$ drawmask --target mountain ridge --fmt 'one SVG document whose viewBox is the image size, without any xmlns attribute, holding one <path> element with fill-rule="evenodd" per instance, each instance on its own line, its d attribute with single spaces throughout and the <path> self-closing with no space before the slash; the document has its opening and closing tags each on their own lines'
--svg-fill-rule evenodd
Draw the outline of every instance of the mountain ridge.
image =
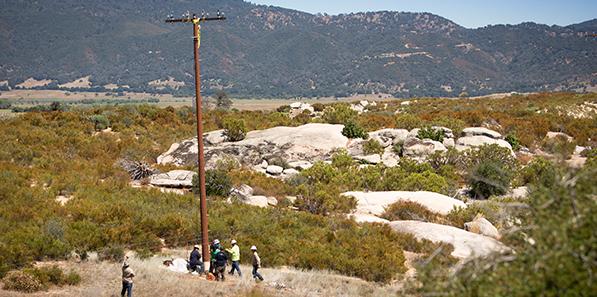
<svg viewBox="0 0 597 297">
<path fill-rule="evenodd" d="M 466 28 L 435 14 L 386 11 L 332 15 L 314 14 L 270 6 L 257 5 L 237 0 L 211 1 L 169 1 L 108 0 L 102 2 L 65 0 L 58 3 L 47 0 L 32 1 L 0 1 L 5 8 L 0 14 L 0 44 L 5 51 L 0 56 L 0 81 L 7 80 L 11 88 L 31 77 L 55 80 L 43 88 L 51 88 L 90 75 L 95 90 L 111 84 L 130 86 L 131 90 L 183 94 L 192 94 L 192 45 L 188 26 L 164 24 L 162 19 L 172 12 L 201 7 L 213 12 L 219 9 L 227 13 L 228 21 L 207 24 L 202 28 L 203 92 L 210 93 L 222 88 L 233 95 L 251 97 L 344 96 L 356 93 L 389 93 L 398 97 L 427 96 L 455 96 L 464 92 L 473 95 L 510 91 L 581 90 L 596 83 L 597 53 L 594 34 L 597 19 L 567 26 L 550 26 L 528 22 L 517 25 L 492 25 L 475 29 Z M 185 83 L 174 87 L 166 85 L 150 86 L 149 82 L 170 79 Z"/>
</svg>

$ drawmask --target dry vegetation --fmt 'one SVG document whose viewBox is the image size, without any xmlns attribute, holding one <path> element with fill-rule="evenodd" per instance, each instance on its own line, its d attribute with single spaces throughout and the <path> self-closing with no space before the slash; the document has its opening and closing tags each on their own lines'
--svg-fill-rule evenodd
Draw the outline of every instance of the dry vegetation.
<svg viewBox="0 0 597 297">
<path fill-rule="evenodd" d="M 485 199 L 514 184 L 530 186 L 538 194 L 523 202 L 530 205 L 520 219 L 531 226 L 547 226 L 559 232 L 557 239 L 541 227 L 513 234 L 505 239 L 520 255 L 514 271 L 521 272 L 529 265 L 547 265 L 543 272 L 528 282 L 536 292 L 541 292 L 541 282 L 559 281 L 551 267 L 557 267 L 559 256 L 585 270 L 569 265 L 562 269 L 584 281 L 595 272 L 584 257 L 594 259 L 594 222 L 590 215 L 594 209 L 594 185 L 581 177 L 595 176 L 594 150 L 586 168 L 579 171 L 564 169 L 547 161 L 532 161 L 524 168 L 508 153 L 487 145 L 475 154 L 463 155 L 451 151 L 422 165 L 403 157 L 398 167 L 371 166 L 360 169 L 345 152 L 336 153 L 332 164 L 318 163 L 287 182 L 275 181 L 263 175 L 236 168 L 226 173 L 233 184 L 247 183 L 261 193 L 282 198 L 287 195 L 301 196 L 296 205 L 301 211 L 289 210 L 283 202 L 278 208 L 261 209 L 245 205 L 223 203 L 221 197 L 210 197 L 211 235 L 225 241 L 235 238 L 241 242 L 268 248 L 262 256 L 266 280 L 285 284 L 290 290 L 280 291 L 265 284 L 255 285 L 249 278 L 249 267 L 243 267 L 247 278 L 240 281 L 221 284 L 205 282 L 186 275 L 179 275 L 162 270 L 160 258 L 132 261 L 139 275 L 135 291 L 138 295 L 181 295 L 185 294 L 259 296 L 277 295 L 300 296 L 380 296 L 395 294 L 400 285 L 390 285 L 406 272 L 405 251 L 434 256 L 439 245 L 419 241 L 378 224 L 357 224 L 342 215 L 355 207 L 353 202 L 338 199 L 340 192 L 348 190 L 428 190 L 450 194 L 463 184 L 472 184 L 469 170 L 479 164 L 479 160 L 491 160 L 508 170 L 508 179 L 496 189 L 479 189 Z M 131 189 L 127 172 L 115 164 L 122 159 L 152 163 L 171 144 L 194 135 L 194 117 L 191 108 L 162 108 L 146 105 L 129 105 L 63 109 L 29 112 L 3 120 L 0 128 L 0 228 L 0 275 L 29 266 L 36 261 L 65 260 L 71 252 L 134 250 L 143 256 L 158 253 L 165 245 L 170 248 L 186 247 L 196 239 L 198 205 L 193 196 L 162 193 L 157 190 Z M 309 122 L 355 122 L 370 131 L 385 128 L 411 128 L 432 125 L 446 126 L 458 133 L 463 127 L 484 125 L 515 138 L 521 145 L 558 154 L 569 154 L 570 147 L 577 144 L 595 147 L 597 128 L 594 113 L 576 117 L 556 112 L 567 106 L 577 106 L 597 100 L 594 94 L 537 94 L 485 100 L 419 99 L 406 105 L 393 100 L 370 108 L 369 112 L 359 115 L 342 105 L 326 110 L 321 118 L 301 117 L 290 119 L 284 112 L 211 110 L 204 115 L 206 131 L 221 129 L 228 119 L 242 120 L 249 131 L 279 126 L 296 126 Z M 474 273 L 448 277 L 453 260 L 444 251 L 439 256 L 424 262 L 420 278 L 425 284 L 408 292 L 425 293 L 449 292 L 454 296 L 475 296 L 475 291 L 466 287 L 465 277 L 471 279 L 473 288 L 506 296 L 516 296 L 485 288 L 493 279 Z M 34 296 L 113 296 L 120 287 L 118 264 L 87 262 L 59 262 L 66 268 L 79 272 L 84 280 L 80 286 L 55 289 Z M 459 226 L 479 212 L 501 228 L 505 221 L 499 200 L 490 199 L 490 203 L 455 212 L 445 217 L 432 216 L 415 205 L 399 205 L 388 210 L 387 217 L 438 221 Z M 574 142 L 561 144 L 543 141 L 547 131 L 561 131 L 573 136 Z M 531 247 L 525 237 L 533 235 L 544 246 L 558 245 L 565 253 L 551 253 Z M 594 288 L 594 283 L 576 283 L 567 279 L 554 285 L 558 288 L 574 286 L 576 292 Z M 381 284 L 324 273 L 271 268 L 284 266 L 329 271 Z M 513 281 L 505 268 L 497 266 L 491 271 L 504 280 Z M 577 176 L 579 185 L 559 182 L 563 177 Z M 63 206 L 55 200 L 57 196 L 73 197 Z M 14 292 L 0 291 L 7 296 L 20 296 Z M 243 251 L 243 262 L 250 260 L 247 251 Z M 113 131 L 103 133 L 98 131 L 108 127 Z M 547 260 L 537 258 L 546 253 Z M 554 203 L 558 207 L 542 207 Z"/>
</svg>

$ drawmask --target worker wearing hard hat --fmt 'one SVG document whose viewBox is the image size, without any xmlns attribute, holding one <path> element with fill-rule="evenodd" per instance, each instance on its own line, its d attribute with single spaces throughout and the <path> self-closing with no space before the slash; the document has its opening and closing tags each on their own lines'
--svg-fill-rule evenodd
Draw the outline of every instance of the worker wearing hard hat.
<svg viewBox="0 0 597 297">
<path fill-rule="evenodd" d="M 209 272 L 213 274 L 215 274 L 215 257 L 222 248 L 220 244 L 220 243 L 219 239 L 215 239 L 210 247 L 211 251 L 210 256 L 210 265 Z"/>
<path fill-rule="evenodd" d="M 237 241 L 233 239 L 231 242 L 232 247 L 231 248 L 226 250 L 230 255 L 230 256 L 232 263 L 231 267 L 232 267 L 229 273 L 231 275 L 233 275 L 235 270 L 237 271 L 239 276 L 242 276 L 239 263 L 240 263 L 240 249 L 238 245 L 237 246 Z"/>
<path fill-rule="evenodd" d="M 253 259 L 252 263 L 253 265 L 253 269 L 252 274 L 254 279 L 257 278 L 261 281 L 265 280 L 263 278 L 259 273 L 258 270 L 261 266 L 261 261 L 259 256 L 257 252 L 257 247 L 253 245 L 251 248 L 251 250 L 253 253 Z"/>
<path fill-rule="evenodd" d="M 201 256 L 199 252 L 200 247 L 198 246 L 200 245 L 195 245 L 190 255 L 188 264 L 187 268 L 191 273 L 196 272 L 203 275 L 204 271 L 203 263 L 201 260 Z"/>
</svg>

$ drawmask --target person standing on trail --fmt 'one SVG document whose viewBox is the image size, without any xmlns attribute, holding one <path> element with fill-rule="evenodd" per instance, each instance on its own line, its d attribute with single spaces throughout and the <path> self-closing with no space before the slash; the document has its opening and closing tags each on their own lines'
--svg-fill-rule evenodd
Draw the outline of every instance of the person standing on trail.
<svg viewBox="0 0 597 297">
<path fill-rule="evenodd" d="M 215 257 L 217 253 L 221 250 L 221 247 L 219 239 L 215 239 L 213 242 L 213 243 L 210 248 L 211 251 L 210 256 L 210 265 L 209 272 L 213 274 L 215 274 Z"/>
<path fill-rule="evenodd" d="M 199 245 L 195 245 L 192 252 L 191 252 L 189 260 L 188 269 L 191 273 L 196 272 L 203 275 L 204 271 L 203 263 L 201 260 L 201 256 L 199 252 Z"/>
<path fill-rule="evenodd" d="M 252 245 L 251 250 L 253 253 L 253 261 L 252 259 L 253 269 L 252 274 L 254 279 L 257 278 L 261 281 L 263 281 L 264 280 L 262 276 L 259 274 L 258 270 L 261 266 L 261 261 L 259 256 L 257 252 L 257 247 Z"/>
<path fill-rule="evenodd" d="M 132 297 L 133 278 L 135 277 L 135 273 L 134 272 L 130 267 L 128 261 L 128 256 L 125 256 L 125 257 L 122 268 L 122 287 L 121 296 L 124 297 L 126 292 L 128 297 Z"/>
<path fill-rule="evenodd" d="M 225 271 L 228 258 L 226 254 L 222 249 L 218 249 L 218 251 L 215 256 L 215 268 L 216 280 L 219 281 L 224 281 L 225 277 Z"/>
<path fill-rule="evenodd" d="M 239 264 L 240 260 L 240 250 L 236 240 L 233 239 L 231 242 L 232 246 L 231 248 L 226 250 L 230 255 L 232 263 L 230 272 L 228 273 L 233 276 L 235 269 L 238 273 L 238 275 L 242 277 L 242 275 Z"/>
</svg>

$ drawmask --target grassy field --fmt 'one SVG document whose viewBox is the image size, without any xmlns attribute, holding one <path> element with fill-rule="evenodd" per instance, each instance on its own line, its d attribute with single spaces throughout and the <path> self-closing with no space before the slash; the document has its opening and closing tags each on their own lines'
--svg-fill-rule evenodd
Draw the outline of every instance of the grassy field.
<svg viewBox="0 0 597 297">
<path fill-rule="evenodd" d="M 152 98 L 159 99 L 159 103 L 151 103 L 161 107 L 165 107 L 170 106 L 174 107 L 191 106 L 193 97 L 178 97 L 168 94 L 131 93 L 126 92 L 120 97 L 116 93 L 98 92 L 72 92 L 56 90 L 12 90 L 0 93 L 0 99 L 6 100 L 10 102 L 14 105 L 26 107 L 38 104 L 47 104 L 57 101 L 63 103 L 75 103 L 82 100 L 95 100 L 99 101 L 104 100 L 118 101 L 123 103 L 134 100 L 146 100 Z M 296 101 L 311 103 L 317 103 L 350 102 L 364 100 L 372 101 L 387 100 L 387 96 L 381 97 L 378 95 L 358 95 L 353 97 L 341 98 L 337 98 L 329 97 L 319 98 L 273 99 L 233 99 L 233 108 L 240 110 L 273 110 L 280 106 L 289 104 Z M 202 98 L 213 103 L 213 99 L 209 97 Z"/>
</svg>

